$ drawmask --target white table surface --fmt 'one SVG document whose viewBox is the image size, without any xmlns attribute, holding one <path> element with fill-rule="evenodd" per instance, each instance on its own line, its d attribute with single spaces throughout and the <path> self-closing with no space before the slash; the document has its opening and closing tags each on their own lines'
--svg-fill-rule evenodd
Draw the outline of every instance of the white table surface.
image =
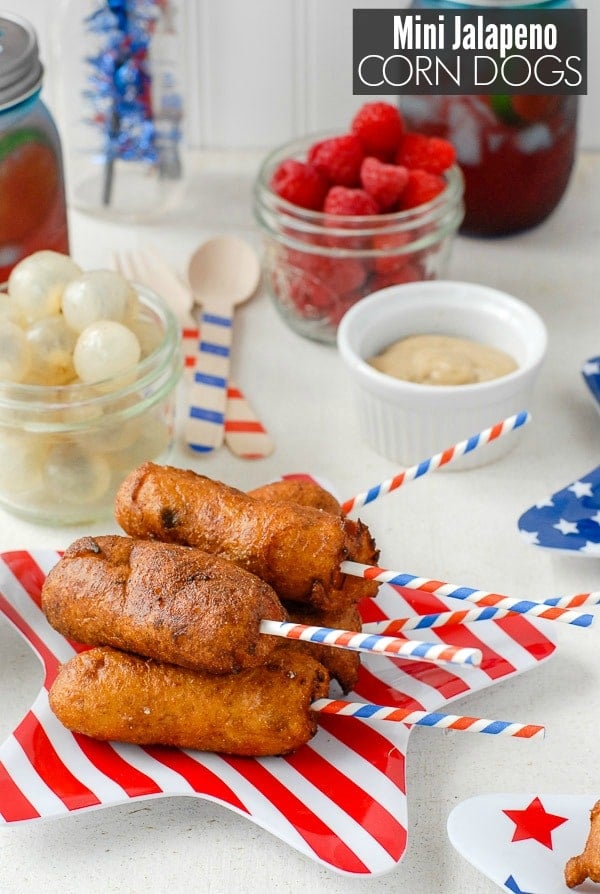
<svg viewBox="0 0 600 894">
<path fill-rule="evenodd" d="M 346 879 L 312 862 L 251 823 L 224 808 L 193 798 L 156 799 L 57 820 L 0 828 L 0 891 L 186 892 L 283 892 L 453 894 L 499 890 L 452 849 L 446 834 L 446 820 L 453 807 L 465 798 L 485 792 L 590 793 L 600 796 L 597 719 L 600 714 L 600 624 L 586 631 L 558 625 L 559 651 L 547 664 L 511 681 L 455 703 L 460 712 L 545 723 L 548 733 L 543 743 L 415 729 L 410 739 L 408 768 L 409 844 L 404 860 L 394 872 L 375 879 Z M 472 471 L 436 473 L 361 511 L 382 548 L 382 564 L 515 595 L 540 597 L 599 589 L 600 560 L 571 557 L 526 545 L 515 524 L 524 509 L 594 468 L 600 461 L 600 420 L 580 377 L 581 362 L 600 351 L 600 155 L 581 157 L 565 200 L 548 222 L 528 234 L 500 240 L 457 239 L 448 277 L 482 282 L 522 297 L 542 315 L 549 329 L 549 349 L 532 408 L 534 418 L 513 451 L 497 463 Z M 327 477 L 345 498 L 399 471 L 360 442 L 346 374 L 335 349 L 299 338 L 285 326 L 263 293 L 237 313 L 234 372 L 276 440 L 276 452 L 265 461 L 243 462 L 224 449 L 202 460 L 179 447 L 172 461 L 247 489 L 287 472 L 307 471 Z M 132 227 L 72 214 L 72 255 L 86 269 L 107 265 L 111 250 L 153 243 L 180 269 L 191 250 L 208 235 L 231 230 L 259 243 L 250 212 L 250 183 L 257 159 L 237 156 L 202 158 L 188 190 L 189 206 L 171 223 Z M 10 733 L 30 704 L 42 678 L 37 659 L 6 622 L 0 622 L 0 739 Z M 0 511 L 0 548 L 64 547 L 83 531 L 34 526 Z M 85 529 L 91 534 L 117 529 L 107 524 Z"/>
</svg>

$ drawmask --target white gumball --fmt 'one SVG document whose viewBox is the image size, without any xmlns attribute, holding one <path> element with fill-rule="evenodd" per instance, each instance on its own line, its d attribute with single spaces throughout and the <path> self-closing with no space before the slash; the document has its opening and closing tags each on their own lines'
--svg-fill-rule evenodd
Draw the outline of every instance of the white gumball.
<svg viewBox="0 0 600 894">
<path fill-rule="evenodd" d="M 33 254 L 25 258 L 14 267 L 8 279 L 8 292 L 15 311 L 15 316 L 25 325 L 30 325 L 38 320 L 59 313 L 62 294 L 67 284 L 82 274 L 81 268 L 67 256 L 50 250 L 45 250 Z"/>
<path fill-rule="evenodd" d="M 144 428 L 135 441 L 125 449 L 110 455 L 116 482 L 119 483 L 133 469 L 147 461 L 161 461 L 165 459 L 172 444 L 173 434 L 171 427 L 168 423 L 153 413 L 147 413 L 144 418 Z"/>
<path fill-rule="evenodd" d="M 0 381 L 9 382 L 21 382 L 26 375 L 30 366 L 30 348 L 23 330 L 17 325 L 10 321 L 5 321 L 0 328 Z"/>
<path fill-rule="evenodd" d="M 6 292 L 0 292 L 0 325 L 7 321 L 18 322 L 15 318 L 15 309 L 12 301 Z"/>
<path fill-rule="evenodd" d="M 157 349 L 164 339 L 164 331 L 161 325 L 157 320 L 139 318 L 131 323 L 130 327 L 138 339 L 142 350 L 142 356 L 147 357 Z"/>
<path fill-rule="evenodd" d="M 82 450 L 79 446 L 69 442 L 56 444 L 50 449 L 43 468 L 44 481 L 50 492 L 56 499 L 78 505 L 84 505 L 98 500 L 107 492 L 111 479 L 111 472 L 109 464 L 103 455 Z"/>
<path fill-rule="evenodd" d="M 13 495 L 23 495 L 34 490 L 40 485 L 42 478 L 42 468 L 46 447 L 45 439 L 36 434 L 31 434 L 17 432 L 3 428 L 0 433 L 0 494 Z"/>
<path fill-rule="evenodd" d="M 76 343 L 73 356 L 75 370 L 81 381 L 88 384 L 114 378 L 131 369 L 137 364 L 141 356 L 141 350 L 139 342 L 135 335 L 124 325 L 115 321 L 101 320 L 88 326 L 80 335 Z"/>
<path fill-rule="evenodd" d="M 62 297 L 62 311 L 68 325 L 79 334 L 92 323 L 102 320 L 110 320 L 126 324 L 135 317 L 138 309 L 138 300 L 136 292 L 127 280 L 118 273 L 108 270 L 95 270 L 83 274 L 67 286 Z"/>
<path fill-rule="evenodd" d="M 76 335 L 66 324 L 62 316 L 54 316 L 39 321 L 29 328 L 25 334 L 31 351 L 31 363 L 27 377 L 28 381 L 36 384 L 61 385 L 71 382 L 75 376 L 72 356 L 76 340 Z"/>
</svg>

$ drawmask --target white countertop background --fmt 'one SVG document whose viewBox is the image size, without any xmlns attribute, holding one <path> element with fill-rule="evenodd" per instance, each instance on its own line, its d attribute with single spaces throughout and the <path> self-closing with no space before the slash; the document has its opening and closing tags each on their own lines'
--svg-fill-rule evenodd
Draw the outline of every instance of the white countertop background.
<svg viewBox="0 0 600 894">
<path fill-rule="evenodd" d="M 547 740 L 536 743 L 415 728 L 408 749 L 409 844 L 405 858 L 394 872 L 372 880 L 342 877 L 302 856 L 249 821 L 220 806 L 189 797 L 155 799 L 55 820 L 0 828 L 0 892 L 179 892 L 205 894 L 269 892 L 296 894 L 310 890 L 334 894 L 459 894 L 499 890 L 454 851 L 446 835 L 446 818 L 455 805 L 472 795 L 493 792 L 600 794 L 597 739 L 600 710 L 600 624 L 588 631 L 557 625 L 559 651 L 545 666 L 454 704 L 459 712 L 546 724 Z M 457 239 L 447 278 L 483 282 L 524 299 L 540 313 L 549 329 L 549 350 L 531 410 L 534 418 L 511 453 L 496 463 L 473 471 L 435 473 L 360 511 L 374 532 L 382 552 L 382 564 L 518 596 L 539 598 L 600 588 L 600 560 L 572 557 L 531 547 L 518 534 L 516 522 L 523 510 L 594 468 L 600 461 L 600 418 L 579 375 L 582 362 L 600 352 L 600 155 L 581 156 L 568 194 L 549 222 L 526 234 L 500 240 Z M 266 460 L 247 463 L 223 449 L 207 459 L 186 452 L 181 442 L 172 461 L 246 489 L 289 472 L 311 472 L 332 481 L 343 499 L 400 471 L 361 443 L 345 371 L 335 349 L 302 339 L 286 327 L 263 292 L 236 313 L 234 374 L 276 440 L 276 452 Z M 175 222 L 148 227 L 127 227 L 73 214 L 71 219 L 72 255 L 85 268 L 106 266 L 112 250 L 154 243 L 181 270 L 192 248 L 212 234 L 231 230 L 259 244 L 250 211 L 250 188 L 255 156 L 203 156 L 189 190 L 190 206 Z M 36 657 L 3 619 L 0 623 L 0 740 L 10 733 L 28 708 L 42 680 Z M 83 530 L 34 526 L 0 511 L 0 549 L 65 546 Z M 105 524 L 85 528 L 89 534 L 117 530 Z"/>
</svg>

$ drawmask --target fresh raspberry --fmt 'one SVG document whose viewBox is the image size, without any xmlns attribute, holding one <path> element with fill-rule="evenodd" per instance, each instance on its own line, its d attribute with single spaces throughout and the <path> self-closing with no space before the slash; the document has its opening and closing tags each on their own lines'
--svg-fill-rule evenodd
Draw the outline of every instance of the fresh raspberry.
<svg viewBox="0 0 600 894">
<path fill-rule="evenodd" d="M 369 289 L 364 288 L 356 290 L 341 297 L 331 309 L 328 315 L 329 323 L 336 329 L 342 318 L 348 310 L 362 298 L 371 291 L 370 286 Z"/>
<path fill-rule="evenodd" d="M 309 276 L 297 271 L 291 271 L 277 268 L 272 271 L 271 278 L 271 288 L 281 302 L 282 306 L 291 310 L 306 319 L 322 319 L 336 299 L 325 287 L 316 282 Z"/>
<path fill-rule="evenodd" d="M 352 189 L 342 186 L 332 186 L 326 196 L 323 210 L 326 214 L 359 216 L 366 215 L 374 215 L 378 213 L 379 209 L 372 197 L 362 189 Z"/>
<path fill-rule="evenodd" d="M 378 252 L 373 263 L 374 271 L 379 274 L 392 274 L 403 268 L 414 256 L 414 252 L 403 251 L 415 236 L 405 231 L 401 232 L 375 234 L 372 238 L 372 248 Z"/>
<path fill-rule="evenodd" d="M 401 267 L 393 271 L 375 273 L 369 281 L 369 287 L 370 291 L 375 291 L 390 286 L 422 281 L 427 279 L 426 271 L 422 264 L 418 263 L 407 262 Z"/>
<path fill-rule="evenodd" d="M 361 140 L 367 154 L 377 157 L 383 160 L 390 160 L 400 143 L 404 130 L 404 124 L 399 111 L 396 106 L 383 102 L 365 103 L 356 114 L 352 122 L 351 129 Z"/>
<path fill-rule="evenodd" d="M 444 179 L 436 174 L 418 168 L 409 171 L 409 179 L 401 198 L 400 204 L 401 210 L 406 210 L 417 207 L 432 200 L 446 188 L 446 183 Z"/>
<path fill-rule="evenodd" d="M 332 288 L 339 298 L 361 287 L 366 279 L 369 270 L 357 259 L 351 258 L 331 258 L 321 258 L 322 264 L 320 269 L 315 272 L 320 281 Z"/>
<path fill-rule="evenodd" d="M 303 272 L 319 283 L 331 289 L 338 295 L 357 289 L 363 284 L 368 274 L 368 270 L 362 262 L 354 258 L 340 258 L 292 249 L 285 249 L 280 262 L 295 271 Z"/>
<path fill-rule="evenodd" d="M 395 157 L 396 165 L 404 165 L 410 169 L 417 168 L 435 174 L 441 174 L 451 166 L 456 160 L 456 153 L 452 144 L 443 138 L 427 136 L 419 133 L 412 132 L 405 134 Z"/>
<path fill-rule="evenodd" d="M 408 181 L 408 169 L 402 166 L 383 163 L 374 157 L 366 157 L 362 163 L 360 175 L 363 188 L 373 199 L 382 212 L 389 211 L 397 204 Z"/>
<path fill-rule="evenodd" d="M 291 280 L 289 287 L 289 297 L 293 304 L 303 317 L 310 319 L 321 318 L 325 316 L 334 302 L 335 297 L 328 288 L 308 277 L 298 276 Z"/>
<path fill-rule="evenodd" d="M 309 149 L 308 162 L 313 166 L 334 185 L 350 187 L 358 186 L 360 181 L 360 169 L 365 153 L 361 142 L 353 133 L 341 136 L 330 138 L 315 144 Z"/>
<path fill-rule="evenodd" d="M 279 165 L 272 176 L 270 184 L 272 190 L 287 201 L 303 208 L 321 211 L 328 188 L 328 183 L 325 177 L 313 166 L 297 160 L 289 159 Z"/>
</svg>

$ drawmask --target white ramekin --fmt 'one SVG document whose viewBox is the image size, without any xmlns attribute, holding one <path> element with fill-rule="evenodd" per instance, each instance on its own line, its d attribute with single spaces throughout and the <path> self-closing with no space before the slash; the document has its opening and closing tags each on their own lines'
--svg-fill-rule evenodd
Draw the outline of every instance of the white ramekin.
<svg viewBox="0 0 600 894">
<path fill-rule="evenodd" d="M 351 308 L 343 318 L 338 331 L 338 348 L 352 380 L 363 438 L 374 450 L 389 459 L 407 466 L 415 464 L 522 410 L 531 410 L 534 384 L 545 355 L 547 340 L 546 328 L 540 316 L 523 301 L 499 291 L 479 284 L 445 281 L 431 281 L 388 287 L 367 297 Z M 513 356 L 518 366 L 517 370 L 500 378 L 483 383 L 455 386 L 431 386 L 402 381 L 377 371 L 365 361 L 395 341 L 409 335 L 434 333 L 469 338 L 503 350 Z M 486 464 L 507 452 L 516 443 L 516 431 L 458 461 L 451 468 L 466 468 Z"/>
</svg>

